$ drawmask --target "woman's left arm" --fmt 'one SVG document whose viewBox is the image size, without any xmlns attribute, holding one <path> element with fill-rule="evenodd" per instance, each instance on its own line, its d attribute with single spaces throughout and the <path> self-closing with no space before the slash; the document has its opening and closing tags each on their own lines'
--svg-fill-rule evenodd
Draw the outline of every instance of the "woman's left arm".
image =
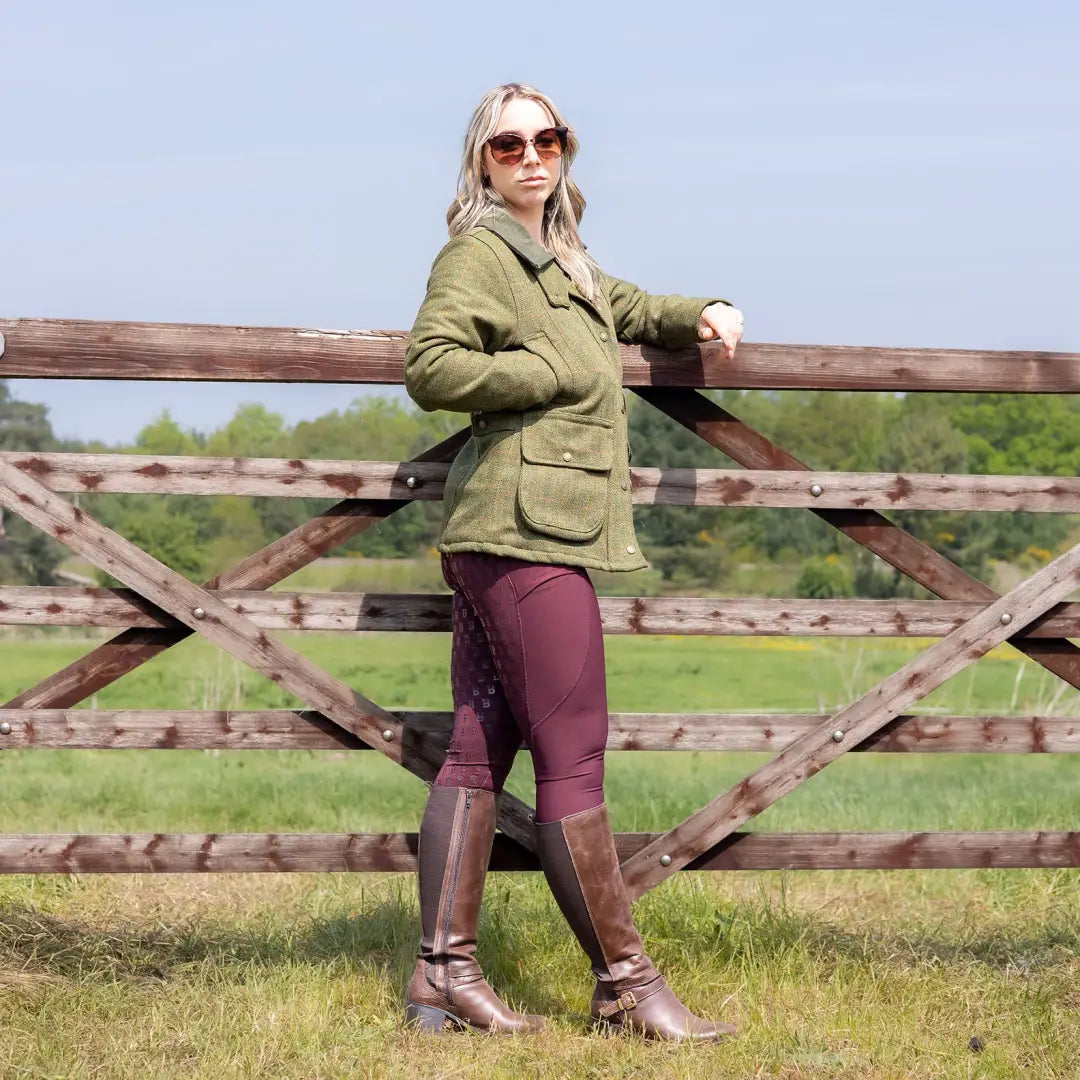
<svg viewBox="0 0 1080 1080">
<path fill-rule="evenodd" d="M 720 298 L 691 297 L 675 294 L 666 295 L 650 294 L 630 282 L 601 273 L 602 287 L 610 302 L 618 340 L 631 344 L 647 344 L 669 349 L 683 348 L 702 341 L 720 339 L 725 344 L 729 358 L 733 357 L 735 348 L 742 336 L 742 313 L 727 300 Z"/>
</svg>

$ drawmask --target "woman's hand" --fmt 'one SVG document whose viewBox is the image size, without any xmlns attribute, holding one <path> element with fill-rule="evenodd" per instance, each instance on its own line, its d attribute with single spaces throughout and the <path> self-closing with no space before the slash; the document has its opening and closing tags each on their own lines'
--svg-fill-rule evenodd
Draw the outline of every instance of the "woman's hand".
<svg viewBox="0 0 1080 1080">
<path fill-rule="evenodd" d="M 703 341 L 718 339 L 722 341 L 726 349 L 728 359 L 733 359 L 736 347 L 743 335 L 743 315 L 736 307 L 722 303 L 715 303 L 708 306 L 702 311 L 697 328 L 698 338 Z"/>
</svg>

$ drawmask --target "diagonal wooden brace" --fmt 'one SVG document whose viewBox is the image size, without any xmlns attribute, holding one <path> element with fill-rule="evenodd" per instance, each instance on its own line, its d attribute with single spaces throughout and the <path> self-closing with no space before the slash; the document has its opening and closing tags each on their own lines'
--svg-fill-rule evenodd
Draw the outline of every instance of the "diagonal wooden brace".
<svg viewBox="0 0 1080 1080">
<path fill-rule="evenodd" d="M 638 897 L 726 837 L 851 748 L 865 740 L 914 703 L 1067 596 L 1080 584 L 1080 545 L 1076 546 L 983 610 L 849 706 L 796 741 L 761 768 L 632 856 L 622 867 L 630 896 Z"/>
<path fill-rule="evenodd" d="M 942 599 L 993 602 L 999 594 L 927 545 L 874 510 L 812 509 L 813 513 Z M 696 390 L 637 389 L 641 397 L 744 467 L 756 469 L 810 471 L 808 466 Z M 1030 640 L 1018 635 L 1008 643 L 1075 687 L 1080 688 L 1080 648 L 1065 638 Z"/>
<path fill-rule="evenodd" d="M 377 502 L 347 498 L 245 558 L 205 584 L 207 588 L 266 589 L 413 501 Z M 186 638 L 192 633 L 185 625 L 179 628 L 126 630 L 93 649 L 89 653 L 8 701 L 7 708 L 70 708 Z M 466 427 L 418 456 L 415 461 L 442 461 L 452 459 L 470 434 Z"/>
<path fill-rule="evenodd" d="M 423 756 L 424 742 L 410 755 L 402 746 L 403 724 L 393 716 L 295 651 L 268 636 L 248 618 L 234 611 L 212 592 L 187 580 L 8 462 L 0 459 L 0 503 L 133 589 L 179 621 L 272 680 L 369 745 L 425 779 L 432 779 L 440 763 Z M 524 804 L 504 799 L 501 807 L 513 837 L 531 848 L 532 813 Z"/>
</svg>

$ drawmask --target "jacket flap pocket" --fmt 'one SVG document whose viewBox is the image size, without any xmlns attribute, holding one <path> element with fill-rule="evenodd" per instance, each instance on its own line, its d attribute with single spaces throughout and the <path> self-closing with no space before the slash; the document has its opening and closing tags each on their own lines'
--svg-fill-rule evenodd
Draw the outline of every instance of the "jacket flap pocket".
<svg viewBox="0 0 1080 1080">
<path fill-rule="evenodd" d="M 522 458 L 529 463 L 607 472 L 612 468 L 614 436 L 613 426 L 607 421 L 597 418 L 571 414 L 545 412 L 532 417 L 527 417 L 522 428 L 521 445 Z"/>
</svg>

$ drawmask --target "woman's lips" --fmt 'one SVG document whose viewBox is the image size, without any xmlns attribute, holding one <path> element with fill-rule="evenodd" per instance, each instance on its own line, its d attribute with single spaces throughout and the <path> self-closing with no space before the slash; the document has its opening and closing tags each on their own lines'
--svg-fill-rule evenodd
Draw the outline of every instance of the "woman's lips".
<svg viewBox="0 0 1080 1080">
<path fill-rule="evenodd" d="M 528 184 L 544 182 L 546 178 L 542 177 L 532 177 L 530 178 L 525 178 L 520 182 Z"/>
</svg>

